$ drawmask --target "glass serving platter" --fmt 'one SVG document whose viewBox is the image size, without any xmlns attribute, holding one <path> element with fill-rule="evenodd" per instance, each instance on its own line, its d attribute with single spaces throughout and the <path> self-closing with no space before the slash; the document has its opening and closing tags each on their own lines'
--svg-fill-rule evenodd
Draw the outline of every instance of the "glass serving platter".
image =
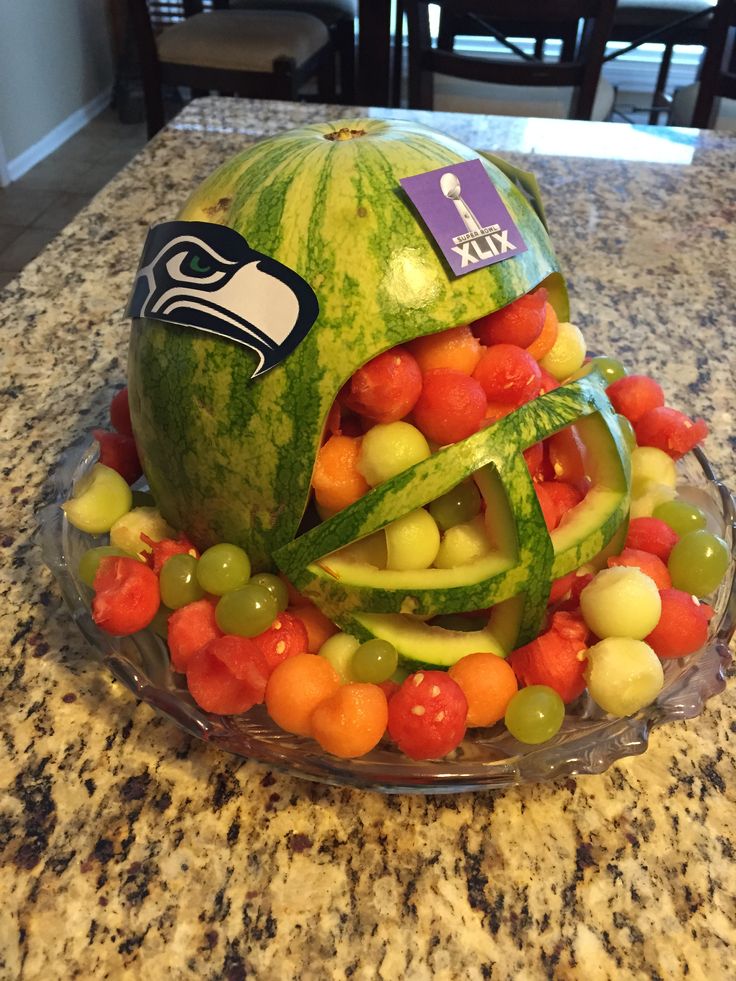
<svg viewBox="0 0 736 981">
<path fill-rule="evenodd" d="M 172 670 L 165 641 L 150 629 L 120 639 L 98 630 L 91 617 L 92 592 L 78 577 L 79 558 L 89 547 L 104 543 L 71 527 L 59 505 L 71 496 L 74 485 L 97 461 L 97 444 L 75 444 L 65 452 L 54 473 L 53 502 L 41 508 L 39 533 L 44 559 L 55 577 L 71 615 L 101 661 L 135 695 L 190 734 L 222 750 L 313 780 L 386 792 L 444 793 L 496 789 L 581 774 L 601 773 L 619 759 L 646 751 L 650 730 L 660 725 L 699 716 L 707 700 L 725 689 L 725 671 L 731 660 L 728 645 L 736 624 L 736 507 L 733 496 L 715 477 L 705 456 L 698 449 L 679 462 L 678 495 L 706 511 L 710 529 L 727 541 L 732 558 L 727 574 L 712 602 L 715 610 L 708 644 L 687 658 L 664 661 L 665 685 L 656 701 L 630 718 L 612 718 L 601 711 L 585 693 L 569 707 L 561 731 L 546 743 L 530 747 L 515 741 L 501 724 L 488 729 L 470 729 L 461 745 L 447 758 L 435 761 L 411 761 L 387 741 L 363 757 L 346 761 L 326 753 L 313 741 L 286 733 L 272 723 L 262 705 L 239 717 L 214 715 L 199 708 L 187 692 L 185 677 Z"/>
</svg>

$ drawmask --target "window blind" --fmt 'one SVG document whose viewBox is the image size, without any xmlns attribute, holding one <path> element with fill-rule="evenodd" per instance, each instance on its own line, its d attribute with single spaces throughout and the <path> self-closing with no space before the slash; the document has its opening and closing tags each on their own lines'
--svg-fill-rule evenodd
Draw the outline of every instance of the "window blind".
<svg viewBox="0 0 736 981">
<path fill-rule="evenodd" d="M 157 30 L 165 26 L 182 20 L 185 16 L 186 9 L 196 11 L 200 6 L 202 10 L 210 10 L 213 6 L 213 0 L 148 0 L 148 7 L 153 29 Z"/>
</svg>

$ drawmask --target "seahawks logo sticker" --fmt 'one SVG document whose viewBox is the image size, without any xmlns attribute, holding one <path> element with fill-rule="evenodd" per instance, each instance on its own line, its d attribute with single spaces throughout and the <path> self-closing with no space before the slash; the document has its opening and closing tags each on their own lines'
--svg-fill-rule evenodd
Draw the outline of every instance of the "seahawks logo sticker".
<svg viewBox="0 0 736 981">
<path fill-rule="evenodd" d="M 133 318 L 147 317 L 211 333 L 243 345 L 256 353 L 259 362 L 251 378 L 257 378 L 285 359 L 304 338 L 317 319 L 319 309 L 317 297 L 307 282 L 293 270 L 273 258 L 251 248 L 243 236 L 231 228 L 199 221 L 171 221 L 152 226 L 147 236 L 126 315 Z"/>
</svg>

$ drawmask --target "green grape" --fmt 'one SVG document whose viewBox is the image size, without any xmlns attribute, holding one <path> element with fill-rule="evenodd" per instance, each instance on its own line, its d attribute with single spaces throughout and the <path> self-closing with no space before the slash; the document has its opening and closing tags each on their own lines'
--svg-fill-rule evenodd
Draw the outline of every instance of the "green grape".
<svg viewBox="0 0 736 981">
<path fill-rule="evenodd" d="M 130 510 L 132 502 L 132 494 L 129 486 L 121 475 L 111 468 L 98 463 L 76 483 L 72 498 L 61 505 L 68 520 L 73 526 L 83 532 L 94 535 L 102 534 L 109 531 L 115 522 Z"/>
<path fill-rule="evenodd" d="M 358 465 L 358 469 L 370 486 L 375 486 L 403 471 L 430 456 L 430 449 L 426 439 L 418 429 L 410 424 L 402 421 L 392 423 L 378 424 L 369 429 L 363 437 Z"/>
<path fill-rule="evenodd" d="M 250 561 L 244 550 L 235 545 L 223 543 L 211 547 L 204 552 L 200 558 L 197 568 L 197 577 L 201 586 L 206 592 L 220 596 L 246 585 L 249 579 L 251 570 Z"/>
<path fill-rule="evenodd" d="M 161 569 L 159 579 L 162 603 L 171 609 L 175 610 L 204 597 L 204 592 L 197 578 L 197 559 L 189 554 L 178 554 L 172 556 L 166 561 Z"/>
<path fill-rule="evenodd" d="M 80 560 L 78 572 L 80 579 L 92 589 L 94 581 L 101 559 L 108 556 L 130 556 L 121 549 L 114 546 L 101 546 L 87 550 L 82 556 Z"/>
<path fill-rule="evenodd" d="M 596 356 L 591 359 L 589 366 L 591 370 L 594 368 L 602 375 L 607 385 L 608 385 L 620 379 L 626 375 L 626 371 L 623 364 L 617 359 L 606 356 Z"/>
<path fill-rule="evenodd" d="M 686 534 L 676 543 L 669 556 L 668 565 L 673 587 L 699 597 L 707 596 L 717 588 L 726 573 L 729 562 L 729 553 L 727 543 L 703 528 Z"/>
<path fill-rule="evenodd" d="M 626 373 L 626 369 L 617 358 L 609 358 L 604 355 L 600 355 L 597 357 L 591 358 L 589 363 L 590 369 L 597 368 L 599 374 L 603 376 L 607 386 L 623 377 Z"/>
<path fill-rule="evenodd" d="M 505 724 L 511 735 L 520 742 L 528 744 L 536 744 L 544 742 L 552 737 L 559 731 L 565 716 L 565 705 L 559 694 L 551 688 L 544 685 L 533 685 L 522 689 L 513 695 L 506 709 Z"/>
<path fill-rule="evenodd" d="M 635 434 L 632 423 L 624 416 L 617 413 L 616 418 L 619 425 L 624 442 L 629 452 L 632 453 L 636 446 L 636 441 Z"/>
<path fill-rule="evenodd" d="M 215 615 L 217 624 L 224 633 L 248 637 L 255 637 L 270 627 L 279 612 L 276 599 L 267 589 L 262 586 L 248 583 L 223 595 L 217 604 Z"/>
<path fill-rule="evenodd" d="M 605 356 L 595 356 L 571 376 L 569 380 L 575 380 L 583 377 L 589 374 L 592 370 L 597 369 L 599 374 L 604 378 L 606 385 L 610 384 L 626 375 L 626 371 L 623 365 L 619 360 Z"/>
<path fill-rule="evenodd" d="M 289 598 L 287 586 L 278 576 L 268 573 L 258 573 L 250 577 L 249 583 L 264 587 L 271 593 L 276 601 L 278 612 L 283 612 L 287 607 L 289 603 Z"/>
<path fill-rule="evenodd" d="M 359 646 L 353 655 L 351 665 L 352 673 L 359 682 L 379 683 L 391 678 L 398 665 L 398 655 L 395 647 L 390 642 L 380 639 L 372 639 Z"/>
<path fill-rule="evenodd" d="M 663 521 L 681 537 L 691 531 L 702 529 L 706 527 L 706 516 L 698 507 L 681 500 L 672 500 L 660 504 L 654 509 L 653 516 Z"/>
<path fill-rule="evenodd" d="M 481 511 L 481 495 L 473 480 L 466 480 L 429 504 L 429 511 L 442 532 L 458 524 L 468 522 Z"/>
</svg>

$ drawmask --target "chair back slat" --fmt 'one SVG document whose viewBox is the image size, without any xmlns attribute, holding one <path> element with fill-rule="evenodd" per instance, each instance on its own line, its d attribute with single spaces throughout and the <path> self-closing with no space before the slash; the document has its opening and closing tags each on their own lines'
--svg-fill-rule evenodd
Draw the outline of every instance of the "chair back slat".
<svg viewBox="0 0 736 981">
<path fill-rule="evenodd" d="M 541 15 L 538 0 L 404 0 L 409 30 L 409 101 L 411 107 L 432 108 L 432 76 L 436 73 L 470 80 L 517 86 L 573 87 L 570 118 L 589 119 L 592 113 L 607 39 L 613 24 L 616 0 L 559 0 L 545 5 Z M 535 57 L 513 57 L 513 44 L 508 55 L 491 59 L 433 47 L 430 36 L 428 7 L 430 3 L 439 4 L 442 18 L 451 17 L 453 33 L 461 33 L 462 24 L 474 25 L 470 32 L 475 33 L 486 23 L 494 36 L 533 36 L 543 30 L 545 36 L 557 36 L 574 41 L 565 45 L 565 61 L 547 62 Z"/>
<path fill-rule="evenodd" d="M 581 18 L 597 17 L 602 5 L 600 0 L 556 0 L 540 5 L 539 0 L 482 0 L 426 0 L 446 9 L 454 15 L 479 14 L 493 21 L 508 21 L 536 25 L 541 23 L 559 25 Z"/>
<path fill-rule="evenodd" d="M 698 94 L 693 113 L 692 126 L 699 128 L 708 128 L 711 124 L 716 101 L 720 97 L 736 99 L 736 0 L 718 0 L 711 23 L 700 75 Z"/>
<path fill-rule="evenodd" d="M 532 62 L 521 61 L 515 62 L 508 60 L 493 61 L 438 51 L 431 56 L 431 70 L 438 73 L 476 81 L 513 85 L 562 86 L 575 86 L 580 81 L 579 70 L 575 64 Z"/>
</svg>

